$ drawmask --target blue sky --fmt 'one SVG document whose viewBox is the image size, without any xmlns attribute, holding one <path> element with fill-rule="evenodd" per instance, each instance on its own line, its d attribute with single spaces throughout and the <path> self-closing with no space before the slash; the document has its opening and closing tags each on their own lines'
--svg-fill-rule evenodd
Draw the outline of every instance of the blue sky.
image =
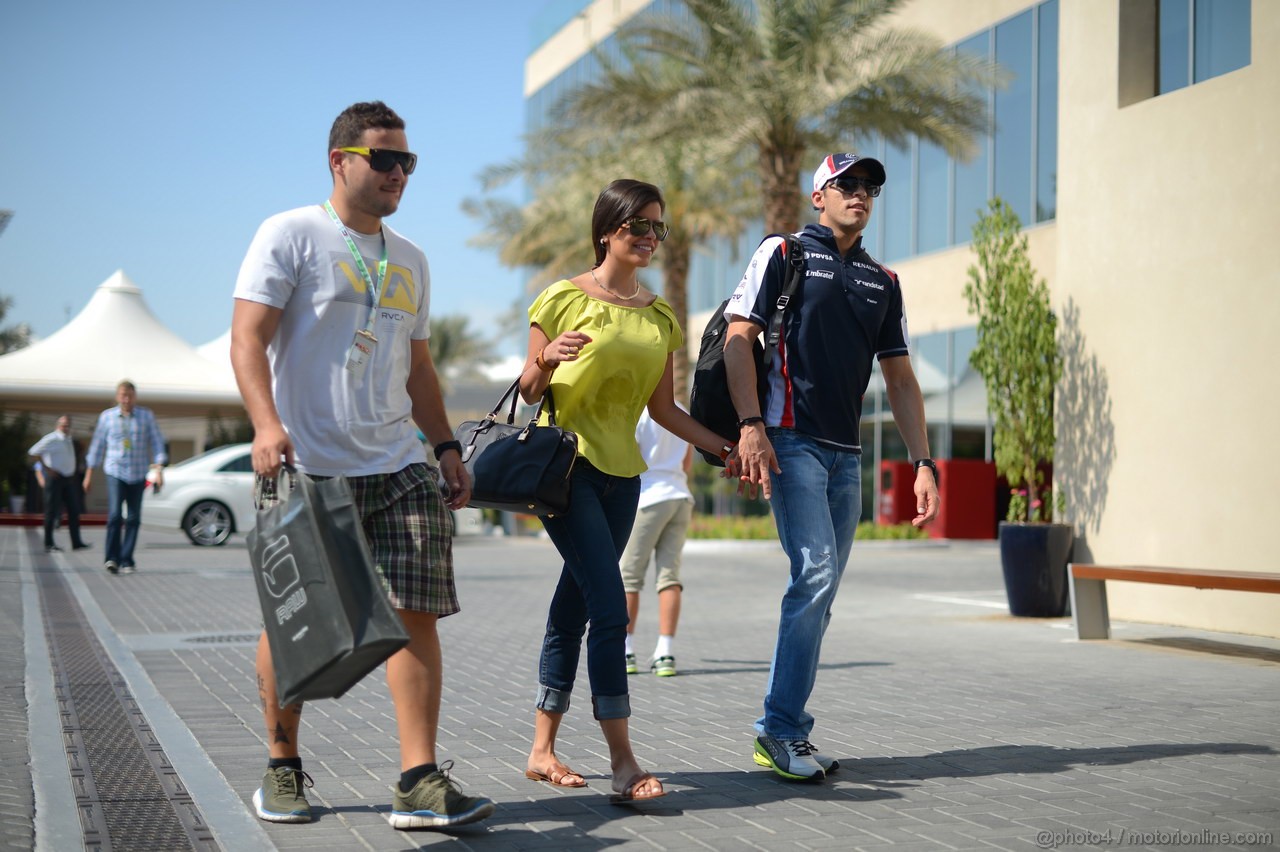
<svg viewBox="0 0 1280 852">
<path fill-rule="evenodd" d="M 479 224 L 459 211 L 462 200 L 479 194 L 483 167 L 519 156 L 523 129 L 523 63 L 531 45 L 530 22 L 544 4 L 516 0 L 458 3 L 447 0 L 221 0 L 197 3 L 186 0 L 42 0 L 0 4 L 0 180 L 0 208 L 16 212 L 0 239 L 0 293 L 15 299 L 6 322 L 29 322 L 37 336 L 49 336 L 85 306 L 96 288 L 119 268 L 133 281 L 158 319 L 195 346 L 216 338 L 229 327 L 232 287 L 247 245 L 260 222 L 275 212 L 324 200 L 332 187 L 326 166 L 327 133 L 335 116 L 351 102 L 381 98 L 405 118 L 410 146 L 421 156 L 399 211 L 388 222 L 426 250 L 432 271 L 432 314 L 465 314 L 480 329 L 521 297 L 519 275 L 500 266 L 492 253 L 466 246 Z"/>
</svg>

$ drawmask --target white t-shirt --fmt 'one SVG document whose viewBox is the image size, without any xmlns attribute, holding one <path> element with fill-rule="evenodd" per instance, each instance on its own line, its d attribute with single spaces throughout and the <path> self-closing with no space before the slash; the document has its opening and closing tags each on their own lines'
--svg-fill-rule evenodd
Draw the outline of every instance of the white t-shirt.
<svg viewBox="0 0 1280 852">
<path fill-rule="evenodd" d="M 693 501 L 683 466 L 688 444 L 653 421 L 646 408 L 642 413 L 636 429 L 636 438 L 648 469 L 641 474 L 641 491 L 638 504 L 639 509 L 672 500 L 682 500 Z"/>
<path fill-rule="evenodd" d="M 412 405 L 406 387 L 410 364 L 410 340 L 427 340 L 430 281 L 426 256 L 416 245 L 383 224 L 387 244 L 388 264 L 373 332 L 379 343 L 360 380 L 344 367 L 356 331 L 366 326 L 372 303 L 370 291 L 338 229 L 320 204 L 276 214 L 261 225 L 244 259 L 236 283 L 234 298 L 266 304 L 283 310 L 277 333 L 268 347 L 274 397 L 280 418 L 294 445 L 298 468 L 314 475 L 363 475 L 394 472 L 427 458 L 411 414 Z M 351 234 L 375 282 L 382 249 L 382 235 Z"/>
</svg>

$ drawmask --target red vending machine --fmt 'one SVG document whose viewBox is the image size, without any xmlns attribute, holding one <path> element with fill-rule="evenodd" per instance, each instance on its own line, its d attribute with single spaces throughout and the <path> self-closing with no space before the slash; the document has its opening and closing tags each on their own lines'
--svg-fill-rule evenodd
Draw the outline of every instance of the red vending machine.
<svg viewBox="0 0 1280 852">
<path fill-rule="evenodd" d="M 979 460 L 959 459 L 938 459 L 937 463 L 939 470 L 941 506 L 938 518 L 927 528 L 931 538 L 964 539 L 994 539 L 997 534 L 996 501 L 996 476 L 994 463 Z M 914 505 L 911 514 L 906 520 L 914 516 Z"/>
<path fill-rule="evenodd" d="M 882 460 L 880 464 L 880 501 L 876 511 L 876 523 L 882 525 L 894 525 L 911 521 L 916 515 L 916 505 L 914 493 L 914 470 L 911 462 Z"/>
</svg>

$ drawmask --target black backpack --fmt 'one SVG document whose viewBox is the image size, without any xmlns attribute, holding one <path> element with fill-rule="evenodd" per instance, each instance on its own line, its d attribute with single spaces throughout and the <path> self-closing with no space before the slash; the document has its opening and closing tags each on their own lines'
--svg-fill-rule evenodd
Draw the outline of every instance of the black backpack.
<svg viewBox="0 0 1280 852">
<path fill-rule="evenodd" d="M 727 323 L 723 315 L 728 302 L 727 298 L 713 313 L 703 332 L 692 387 L 689 411 L 692 417 L 714 432 L 732 442 L 736 442 L 739 431 L 737 414 L 729 390 L 723 352 Z M 787 273 L 763 346 L 758 338 L 753 344 L 753 353 L 756 366 L 757 393 L 762 412 L 766 394 L 769 363 L 782 335 L 782 325 L 785 308 L 804 277 L 804 249 L 796 235 L 772 234 L 786 239 Z M 718 455 L 699 448 L 699 452 L 708 463 L 721 468 L 725 465 Z"/>
</svg>

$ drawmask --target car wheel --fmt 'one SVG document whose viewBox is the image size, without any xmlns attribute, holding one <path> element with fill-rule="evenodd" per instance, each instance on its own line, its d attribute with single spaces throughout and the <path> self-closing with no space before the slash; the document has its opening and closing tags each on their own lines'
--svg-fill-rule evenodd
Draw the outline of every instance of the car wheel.
<svg viewBox="0 0 1280 852">
<path fill-rule="evenodd" d="M 233 530 L 233 519 L 229 508 L 220 502 L 213 500 L 202 500 L 188 509 L 183 518 L 182 529 L 193 544 L 200 546 L 218 546 L 225 543 Z"/>
</svg>

